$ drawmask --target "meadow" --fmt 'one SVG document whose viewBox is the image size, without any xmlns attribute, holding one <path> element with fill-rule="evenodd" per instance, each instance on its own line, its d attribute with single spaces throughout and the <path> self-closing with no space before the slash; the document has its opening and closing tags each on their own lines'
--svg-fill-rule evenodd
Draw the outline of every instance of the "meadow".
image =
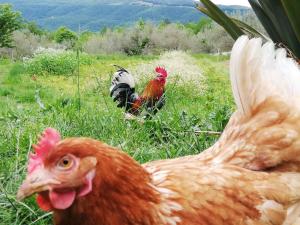
<svg viewBox="0 0 300 225">
<path fill-rule="evenodd" d="M 33 197 L 18 203 L 15 198 L 17 189 L 26 173 L 27 158 L 32 144 L 36 143 L 38 135 L 47 127 L 53 127 L 60 131 L 63 137 L 78 136 L 84 136 L 94 138 L 118 147 L 129 154 L 141 163 L 159 159 L 173 158 L 181 156 L 199 153 L 214 143 L 219 136 L 198 131 L 222 131 L 234 109 L 233 101 L 228 76 L 228 57 L 203 54 L 190 54 L 179 52 L 174 55 L 178 58 L 172 59 L 173 54 L 165 56 L 146 56 L 104 55 L 88 56 L 86 61 L 83 54 L 78 61 L 72 61 L 71 70 L 64 74 L 63 70 L 57 73 L 54 67 L 47 64 L 48 71 L 43 70 L 42 65 L 29 69 L 20 61 L 13 62 L 5 59 L 0 60 L 0 211 L 0 225 L 7 225 L 36 224 L 43 225 L 51 223 L 51 213 L 42 212 L 36 205 Z M 128 121 L 124 119 L 124 110 L 117 108 L 109 95 L 110 78 L 115 70 L 114 64 L 120 65 L 131 70 L 138 81 L 137 89 L 141 91 L 148 80 L 155 76 L 152 71 L 157 63 L 168 68 L 170 75 L 166 89 L 166 105 L 157 115 L 143 123 L 133 120 Z M 55 66 L 60 68 L 67 65 L 63 63 Z M 184 57 L 188 62 L 178 63 Z M 177 65 L 183 65 L 182 69 Z"/>
</svg>

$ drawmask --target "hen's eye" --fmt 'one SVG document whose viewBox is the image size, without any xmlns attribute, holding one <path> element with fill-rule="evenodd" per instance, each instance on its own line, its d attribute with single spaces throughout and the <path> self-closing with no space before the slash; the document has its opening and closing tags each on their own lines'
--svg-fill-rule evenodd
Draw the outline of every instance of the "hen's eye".
<svg viewBox="0 0 300 225">
<path fill-rule="evenodd" d="M 58 167 L 60 167 L 62 169 L 67 169 L 73 166 L 73 159 L 70 157 L 68 156 L 63 157 L 60 161 L 59 160 Z"/>
<path fill-rule="evenodd" d="M 64 166 L 68 166 L 70 162 L 68 159 L 64 159 L 62 162 L 63 167 Z"/>
</svg>

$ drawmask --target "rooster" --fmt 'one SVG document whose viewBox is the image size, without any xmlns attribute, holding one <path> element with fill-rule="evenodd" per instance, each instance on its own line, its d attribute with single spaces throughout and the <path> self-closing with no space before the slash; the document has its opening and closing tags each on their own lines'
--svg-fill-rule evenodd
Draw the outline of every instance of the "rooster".
<svg viewBox="0 0 300 225">
<path fill-rule="evenodd" d="M 285 51 L 280 49 L 275 51 L 272 42 L 262 46 L 259 39 L 250 40 L 246 37 L 241 37 L 235 44 L 232 52 L 230 68 L 233 91 L 238 108 L 216 144 L 199 155 L 151 162 L 141 165 L 125 153 L 99 141 L 87 138 L 69 138 L 62 140 L 58 131 L 49 128 L 43 134 L 38 144 L 34 146 L 35 152 L 29 159 L 27 177 L 19 189 L 17 196 L 19 201 L 37 192 L 37 203 L 42 209 L 53 211 L 55 225 L 67 225 L 127 225 L 131 224 L 152 225 L 292 225 L 299 224 L 300 194 L 300 173 L 297 168 L 300 164 L 298 144 L 300 140 L 298 133 L 300 117 L 300 108 L 294 104 L 300 95 L 300 74 L 298 65 L 285 56 Z"/>
<path fill-rule="evenodd" d="M 156 114 L 165 104 L 165 98 L 164 94 L 165 90 L 166 79 L 168 75 L 166 70 L 161 67 L 156 67 L 157 77 L 150 81 L 149 82 L 144 90 L 140 96 L 135 91 L 135 84 L 133 76 L 125 69 L 121 67 L 117 66 L 120 69 L 114 74 L 111 87 L 110 88 L 110 94 L 114 101 L 117 101 L 118 103 L 117 107 L 125 107 L 126 112 L 133 116 L 141 115 L 144 109 L 146 109 L 146 113 L 145 116 L 147 117 L 152 114 Z"/>
</svg>

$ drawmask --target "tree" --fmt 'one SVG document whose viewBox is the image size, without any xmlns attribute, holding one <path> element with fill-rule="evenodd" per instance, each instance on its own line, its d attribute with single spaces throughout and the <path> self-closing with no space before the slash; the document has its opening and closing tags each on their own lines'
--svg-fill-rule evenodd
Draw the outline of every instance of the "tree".
<svg viewBox="0 0 300 225">
<path fill-rule="evenodd" d="M 45 33 L 43 29 L 38 25 L 35 22 L 31 21 L 26 24 L 26 28 L 33 34 L 40 36 L 44 34 Z"/>
<path fill-rule="evenodd" d="M 75 32 L 72 31 L 66 27 L 62 26 L 63 27 L 58 28 L 55 34 L 54 38 L 57 43 L 70 42 L 73 46 L 77 39 L 77 36 Z"/>
<path fill-rule="evenodd" d="M 103 35 L 108 31 L 108 27 L 104 26 L 102 29 L 101 27 L 100 34 Z"/>
<path fill-rule="evenodd" d="M 12 10 L 12 6 L 8 4 L 0 4 L 0 47 L 12 47 L 12 33 L 22 27 L 22 18 L 20 12 L 16 12 Z"/>
<path fill-rule="evenodd" d="M 199 32 L 203 32 L 204 30 L 208 28 L 212 28 L 212 20 L 209 18 L 202 18 L 196 23 L 191 22 L 186 24 L 185 23 L 185 27 L 193 31 L 194 34 L 198 34 Z"/>
<path fill-rule="evenodd" d="M 163 19 L 159 24 L 159 27 L 162 28 L 166 27 L 167 25 L 171 24 L 171 21 L 168 19 L 167 18 Z"/>
</svg>

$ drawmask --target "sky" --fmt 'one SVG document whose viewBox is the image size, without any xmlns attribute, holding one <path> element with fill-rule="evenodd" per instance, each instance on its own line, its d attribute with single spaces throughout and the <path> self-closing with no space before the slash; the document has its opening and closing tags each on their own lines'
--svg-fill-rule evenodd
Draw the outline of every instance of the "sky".
<svg viewBox="0 0 300 225">
<path fill-rule="evenodd" d="M 216 3 L 214 4 L 230 5 L 238 5 L 249 6 L 250 8 L 250 3 L 249 5 L 248 0 L 212 0 L 212 2 Z"/>
</svg>

